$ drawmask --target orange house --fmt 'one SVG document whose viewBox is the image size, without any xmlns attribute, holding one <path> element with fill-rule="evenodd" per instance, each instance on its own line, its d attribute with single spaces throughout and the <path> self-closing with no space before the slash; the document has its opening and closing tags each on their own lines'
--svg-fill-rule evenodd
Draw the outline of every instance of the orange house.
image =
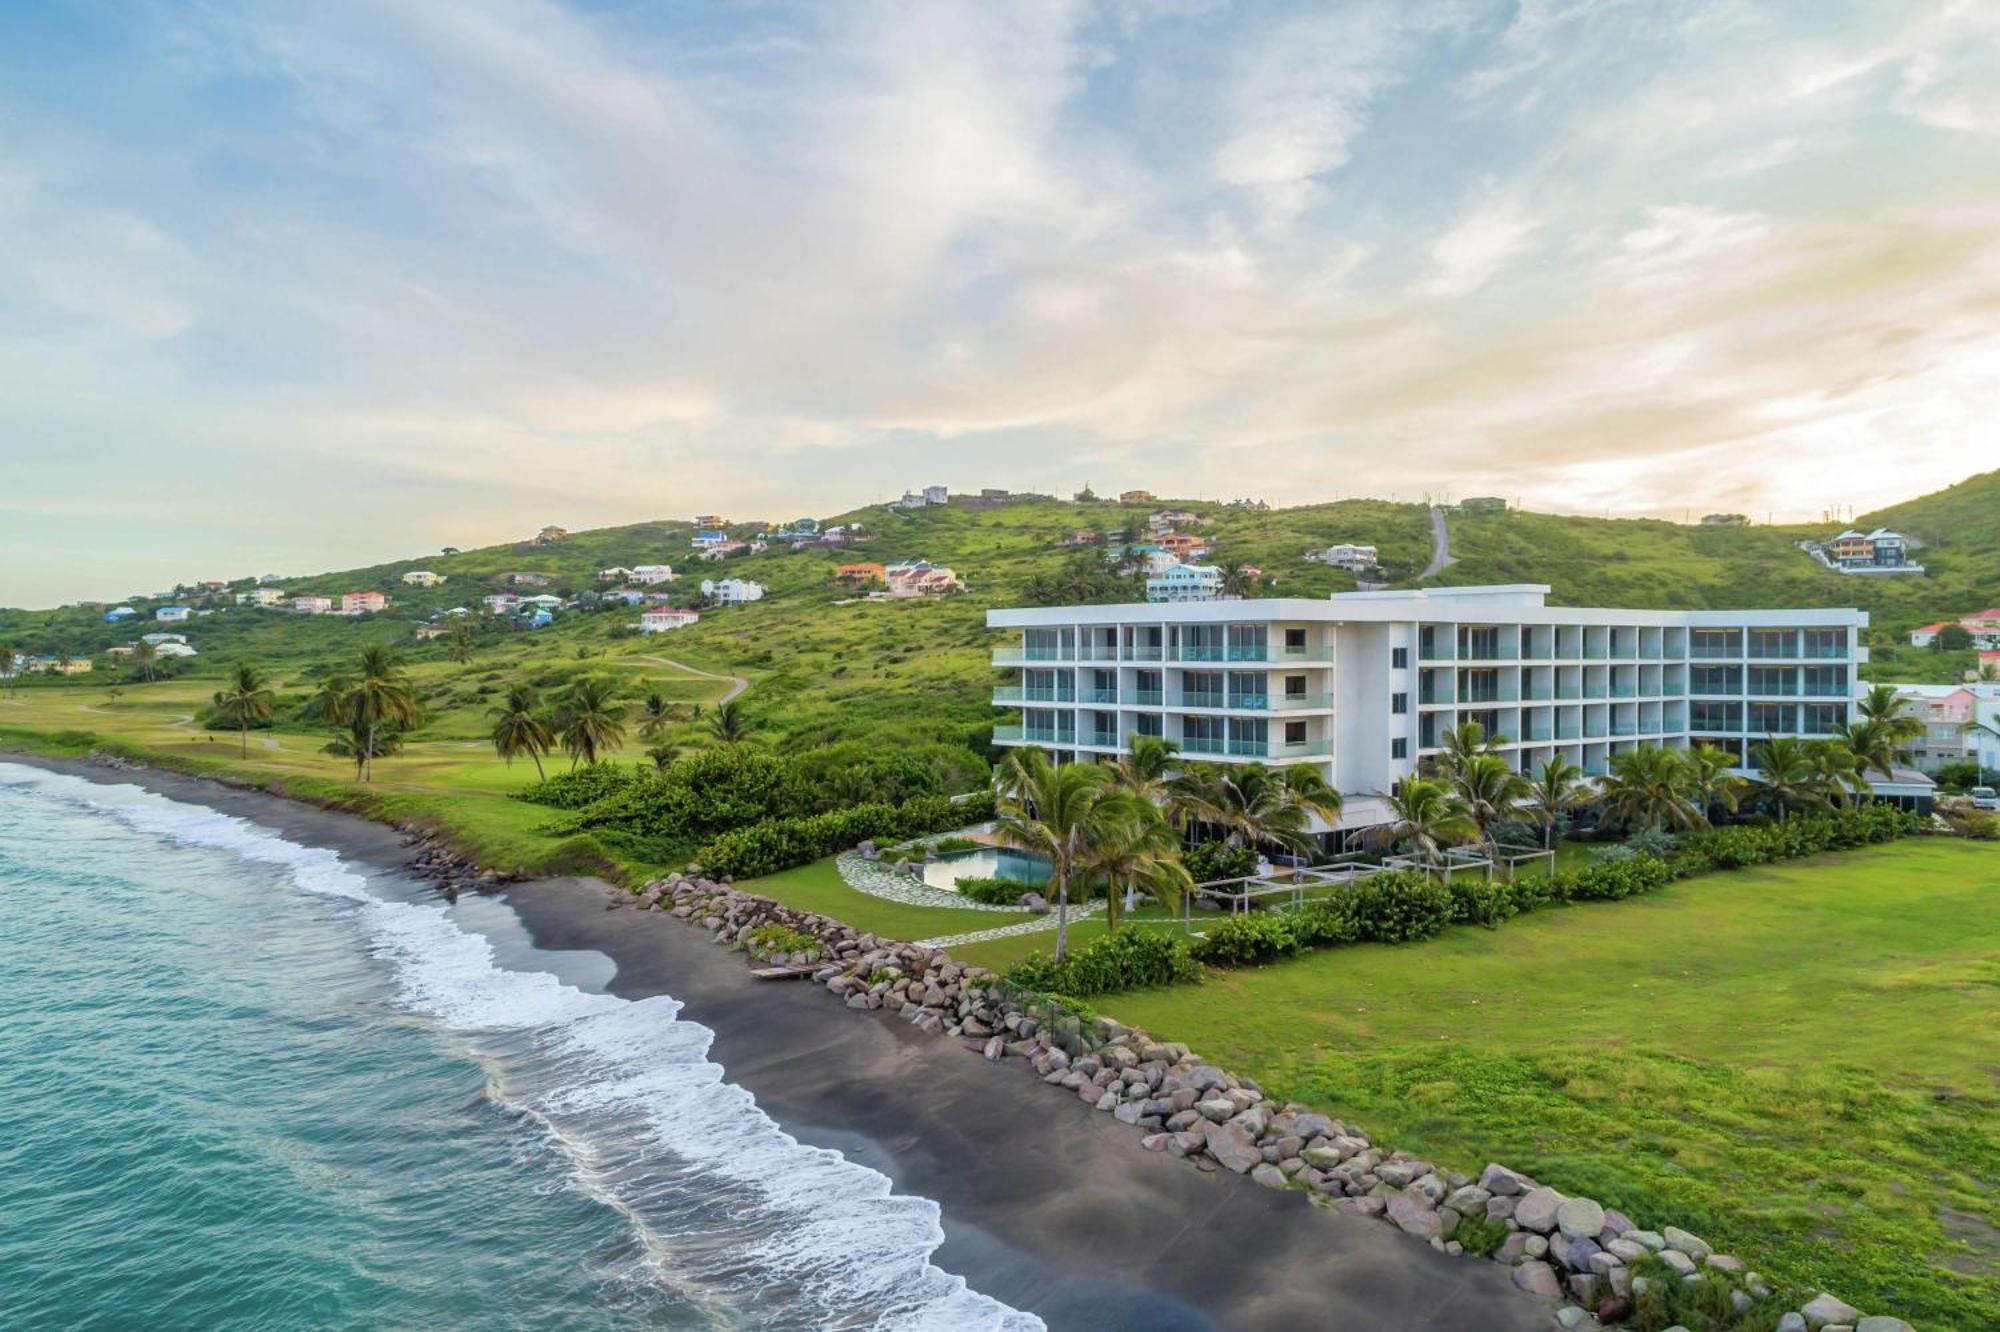
<svg viewBox="0 0 2000 1332">
<path fill-rule="evenodd" d="M 864 562 L 839 565 L 835 575 L 835 581 L 845 584 L 858 586 L 882 584 L 886 582 L 886 567 L 880 563 Z"/>
</svg>

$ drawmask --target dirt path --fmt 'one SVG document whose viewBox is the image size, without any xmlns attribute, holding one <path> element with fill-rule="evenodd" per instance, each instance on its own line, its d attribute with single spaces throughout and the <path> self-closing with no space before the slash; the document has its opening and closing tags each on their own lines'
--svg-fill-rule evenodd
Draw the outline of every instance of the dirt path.
<svg viewBox="0 0 2000 1332">
<path fill-rule="evenodd" d="M 707 679 L 729 681 L 731 685 L 717 701 L 718 706 L 736 698 L 751 685 L 747 678 L 732 675 L 718 674 L 697 669 L 675 660 L 655 655 L 636 655 L 634 659 L 655 663 L 699 677 Z"/>
<path fill-rule="evenodd" d="M 1430 578 L 1458 561 L 1450 553 L 1449 536 L 1445 511 L 1442 506 L 1432 505 L 1429 512 L 1434 544 L 1433 554 L 1430 562 L 1418 576 L 1419 580 Z"/>
</svg>

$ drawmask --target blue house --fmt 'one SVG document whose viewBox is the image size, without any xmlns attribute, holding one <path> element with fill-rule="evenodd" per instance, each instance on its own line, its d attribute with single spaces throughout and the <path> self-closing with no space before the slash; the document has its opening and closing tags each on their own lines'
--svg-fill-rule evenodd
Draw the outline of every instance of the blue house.
<svg viewBox="0 0 2000 1332">
<path fill-rule="evenodd" d="M 131 606 L 120 606 L 107 611 L 103 617 L 105 622 L 114 624 L 136 616 L 138 612 Z"/>
</svg>

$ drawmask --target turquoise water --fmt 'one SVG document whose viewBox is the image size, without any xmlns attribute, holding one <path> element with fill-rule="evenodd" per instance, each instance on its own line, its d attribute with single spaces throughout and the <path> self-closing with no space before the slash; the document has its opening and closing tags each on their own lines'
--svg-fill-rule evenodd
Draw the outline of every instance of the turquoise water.
<svg viewBox="0 0 2000 1332">
<path fill-rule="evenodd" d="M 480 899 L 449 908 L 401 880 L 375 881 L 330 853 L 296 846 L 241 821 L 141 792 L 0 763 L 0 1328 L 238 1328 L 1039 1327 L 928 1262 L 943 1235 L 934 1203 L 893 1193 L 882 1175 L 789 1138 L 707 1057 L 710 1035 L 664 997 L 629 1003 L 595 990 L 603 959 L 533 953 L 504 909 Z"/>
<path fill-rule="evenodd" d="M 1040 886 L 1048 881 L 1050 863 L 1043 857 L 1013 848 L 996 847 L 941 857 L 924 865 L 923 874 L 926 884 L 950 890 L 959 878 L 997 878 L 1018 881 L 1026 887 Z"/>
</svg>

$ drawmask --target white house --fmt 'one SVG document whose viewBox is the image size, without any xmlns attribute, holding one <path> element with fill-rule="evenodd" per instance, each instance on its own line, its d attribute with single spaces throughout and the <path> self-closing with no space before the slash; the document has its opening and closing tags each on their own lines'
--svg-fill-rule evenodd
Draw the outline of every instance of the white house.
<svg viewBox="0 0 2000 1332">
<path fill-rule="evenodd" d="M 735 578 L 719 580 L 704 580 L 699 587 L 704 597 L 722 605 L 741 604 L 762 600 L 766 592 L 763 585 L 753 581 Z"/>
<path fill-rule="evenodd" d="M 236 594 L 235 598 L 236 604 L 265 608 L 275 608 L 284 604 L 287 599 L 282 590 L 274 587 L 260 586 Z"/>
<path fill-rule="evenodd" d="M 198 655 L 197 650 L 184 641 L 170 641 L 157 644 L 155 648 L 156 655 L 160 657 L 170 657 L 191 658 Z"/>
<path fill-rule="evenodd" d="M 520 600 L 515 594 L 507 593 L 488 594 L 480 599 L 490 614 L 499 615 L 505 614 L 513 610 Z"/>
<path fill-rule="evenodd" d="M 613 566 L 597 571 L 597 579 L 602 582 L 625 582 L 631 579 L 633 570 L 622 566 Z"/>
<path fill-rule="evenodd" d="M 1155 549 L 1143 552 L 1143 565 L 1145 573 L 1150 577 L 1163 575 L 1168 571 L 1181 565 L 1181 559 L 1170 551 Z"/>
<path fill-rule="evenodd" d="M 1305 559 L 1352 572 L 1366 572 L 1378 566 L 1377 549 L 1373 544 L 1340 543 L 1308 553 Z"/>
<path fill-rule="evenodd" d="M 665 607 L 659 607 L 643 612 L 638 626 L 642 632 L 651 633 L 663 632 L 681 628 L 697 623 L 700 617 L 697 611 Z"/>
<path fill-rule="evenodd" d="M 1133 735 L 1163 735 L 1189 760 L 1311 765 L 1346 797 L 1335 833 L 1367 827 L 1389 818 L 1376 792 L 1391 790 L 1441 747 L 1446 731 L 1463 722 L 1479 722 L 1510 766 L 1524 773 L 1556 756 L 1600 777 L 1617 754 L 1643 746 L 1713 744 L 1745 764 L 1754 744 L 1771 735 L 1826 737 L 1850 720 L 1868 615 L 1857 609 L 1655 610 L 1550 606 L 1542 584 L 1341 593 L 1322 599 L 1282 598 L 991 610 L 986 624 L 1015 636 L 993 659 L 1019 679 L 995 692 L 995 704 L 1019 710 L 1020 722 L 995 729 L 996 744 L 1047 749 L 1066 759 L 1106 758 L 1125 751 Z"/>
<path fill-rule="evenodd" d="M 176 605 L 158 607 L 153 614 L 156 621 L 163 623 L 178 623 L 186 621 L 193 613 L 190 607 Z"/>
<path fill-rule="evenodd" d="M 1211 565 L 1178 564 L 1146 578 L 1146 596 L 1149 603 L 1215 600 L 1223 596 L 1224 578 L 1221 568 Z"/>
<path fill-rule="evenodd" d="M 663 564 L 648 564 L 633 567 L 629 572 L 629 582 L 642 585 L 651 585 L 674 581 L 676 576 L 671 565 Z"/>
<path fill-rule="evenodd" d="M 292 607 L 295 613 L 322 615 L 331 613 L 334 603 L 330 597 L 312 594 L 296 595 L 292 600 Z"/>
<path fill-rule="evenodd" d="M 430 588 L 438 586 L 446 582 L 446 577 L 427 570 L 411 570 L 401 574 L 401 581 L 408 585 Z"/>
<path fill-rule="evenodd" d="M 156 632 L 142 635 L 140 640 L 156 647 L 168 644 L 177 644 L 184 645 L 188 642 L 185 635 L 177 633 Z"/>
</svg>

